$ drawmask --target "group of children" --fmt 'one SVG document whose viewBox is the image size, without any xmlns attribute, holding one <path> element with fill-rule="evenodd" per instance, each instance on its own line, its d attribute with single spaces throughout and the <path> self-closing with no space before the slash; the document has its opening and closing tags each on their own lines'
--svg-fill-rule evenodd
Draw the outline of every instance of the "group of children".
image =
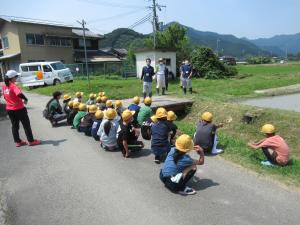
<svg viewBox="0 0 300 225">
<path fill-rule="evenodd" d="M 52 115 L 49 119 L 53 125 L 59 121 L 54 118 L 61 120 L 66 118 L 69 125 L 88 136 L 92 136 L 95 140 L 100 142 L 101 148 L 107 151 L 116 151 L 120 150 L 125 158 L 129 157 L 131 153 L 143 149 L 144 143 L 139 140 L 140 133 L 144 140 L 151 140 L 151 150 L 154 155 L 154 162 L 158 164 L 164 162 L 160 175 L 161 180 L 170 191 L 187 195 L 196 193 L 194 189 L 187 187 L 186 183 L 192 178 L 196 171 L 196 166 L 204 164 L 204 153 L 219 154 L 224 151 L 217 148 L 218 140 L 217 129 L 223 127 L 223 124 L 217 125 L 213 123 L 213 114 L 209 112 L 205 112 L 201 114 L 194 137 L 193 138 L 185 134 L 181 135 L 176 139 L 177 127 L 174 122 L 177 118 L 176 114 L 172 111 L 167 111 L 164 107 L 157 108 L 154 114 L 151 106 L 153 100 L 149 97 L 144 98 L 143 106 L 140 106 L 140 98 L 137 96 L 133 98 L 132 102 L 127 109 L 124 108 L 121 100 L 112 101 L 107 98 L 104 92 L 100 92 L 98 96 L 94 94 L 89 94 L 89 100 L 85 103 L 82 102 L 83 92 L 76 92 L 74 100 L 71 100 L 71 96 L 65 95 L 63 99 L 63 107 L 60 107 L 59 102 L 62 93 L 58 92 L 53 92 L 53 98 L 47 104 Z M 266 138 L 256 143 L 247 143 L 250 147 L 255 149 L 262 148 L 267 160 L 262 162 L 263 165 L 276 165 L 286 166 L 289 160 L 289 149 L 287 144 L 280 136 L 275 134 L 275 127 L 269 123 L 262 127 L 262 132 L 265 134 Z M 199 155 L 199 160 L 192 159 L 187 153 L 194 149 Z"/>
</svg>

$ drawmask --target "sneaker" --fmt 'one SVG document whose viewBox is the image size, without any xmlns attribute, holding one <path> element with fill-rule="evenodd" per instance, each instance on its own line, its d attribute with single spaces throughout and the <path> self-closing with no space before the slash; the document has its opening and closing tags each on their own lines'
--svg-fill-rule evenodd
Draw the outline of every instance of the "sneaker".
<svg viewBox="0 0 300 225">
<path fill-rule="evenodd" d="M 28 144 L 26 143 L 28 142 L 24 141 L 21 140 L 20 142 L 16 143 L 16 147 L 20 147 L 26 145 Z"/>
<path fill-rule="evenodd" d="M 212 152 L 213 155 L 217 155 L 225 152 L 224 151 L 223 149 L 222 149 L 216 149 L 213 151 Z"/>
<path fill-rule="evenodd" d="M 270 161 L 266 160 L 265 161 L 261 161 L 261 165 L 266 166 L 274 166 Z"/>
<path fill-rule="evenodd" d="M 154 162 L 157 164 L 160 164 L 160 156 L 155 156 Z"/>
<path fill-rule="evenodd" d="M 182 195 L 192 195 L 196 194 L 196 191 L 192 188 L 188 187 L 184 187 L 186 188 L 182 191 L 177 192 Z"/>
<path fill-rule="evenodd" d="M 39 140 L 35 140 L 31 142 L 29 142 L 29 146 L 40 145 L 41 143 L 41 141 Z"/>
</svg>

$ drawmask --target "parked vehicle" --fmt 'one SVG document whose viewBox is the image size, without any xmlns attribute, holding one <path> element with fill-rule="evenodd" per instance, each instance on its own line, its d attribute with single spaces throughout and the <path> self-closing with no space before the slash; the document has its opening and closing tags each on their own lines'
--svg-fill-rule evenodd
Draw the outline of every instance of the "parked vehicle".
<svg viewBox="0 0 300 225">
<path fill-rule="evenodd" d="M 20 74 L 19 81 L 23 86 L 31 88 L 36 87 L 34 86 L 54 85 L 66 82 L 72 82 L 73 80 L 73 76 L 69 68 L 66 68 L 64 64 L 59 61 L 55 61 L 57 62 L 40 62 L 24 63 L 20 64 L 19 69 Z"/>
<path fill-rule="evenodd" d="M 231 56 L 224 56 L 220 58 L 220 62 L 221 61 L 226 64 L 229 65 L 236 65 L 236 58 Z"/>
</svg>

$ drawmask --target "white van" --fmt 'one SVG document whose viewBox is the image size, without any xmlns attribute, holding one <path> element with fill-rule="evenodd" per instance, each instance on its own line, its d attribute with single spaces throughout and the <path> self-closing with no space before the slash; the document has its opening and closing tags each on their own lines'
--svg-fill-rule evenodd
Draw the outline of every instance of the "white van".
<svg viewBox="0 0 300 225">
<path fill-rule="evenodd" d="M 20 64 L 19 69 L 20 74 L 19 81 L 22 85 L 26 87 L 30 87 L 48 85 L 54 85 L 59 84 L 65 82 L 72 82 L 73 80 L 73 76 L 70 70 L 71 69 L 66 68 L 64 64 L 59 61 L 55 61 L 57 62 L 40 62 L 24 63 Z"/>
</svg>

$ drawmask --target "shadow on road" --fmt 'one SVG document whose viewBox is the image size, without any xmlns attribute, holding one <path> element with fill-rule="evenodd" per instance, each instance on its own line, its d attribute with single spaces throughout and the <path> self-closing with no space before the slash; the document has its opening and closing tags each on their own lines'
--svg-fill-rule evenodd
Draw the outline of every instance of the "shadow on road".
<svg viewBox="0 0 300 225">
<path fill-rule="evenodd" d="M 200 179 L 200 178 L 195 176 L 195 177 L 192 178 L 189 182 L 190 187 L 194 188 L 197 191 L 205 190 L 205 189 L 215 186 L 219 186 L 220 184 L 210 179 Z"/>
<path fill-rule="evenodd" d="M 68 139 L 63 139 L 59 140 L 48 140 L 42 141 L 42 145 L 48 145 L 59 146 L 60 144 L 61 143 L 66 141 Z"/>
<path fill-rule="evenodd" d="M 141 151 L 131 152 L 130 157 L 131 158 L 137 158 L 146 157 L 150 155 L 152 153 L 151 150 L 147 149 L 142 149 Z"/>
</svg>

